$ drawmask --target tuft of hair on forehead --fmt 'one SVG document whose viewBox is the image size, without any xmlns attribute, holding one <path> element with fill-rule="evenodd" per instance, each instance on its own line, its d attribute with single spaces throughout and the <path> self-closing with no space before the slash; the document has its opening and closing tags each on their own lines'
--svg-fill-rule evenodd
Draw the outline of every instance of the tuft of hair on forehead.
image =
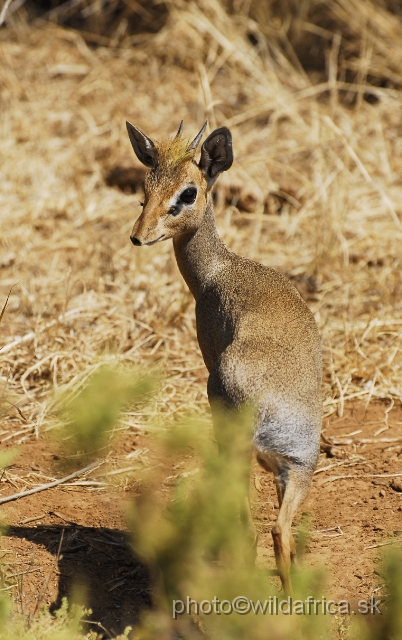
<svg viewBox="0 0 402 640">
<path fill-rule="evenodd" d="M 145 186 L 146 190 L 151 190 L 155 188 L 166 188 L 171 182 L 173 177 L 180 180 L 180 177 L 185 170 L 188 162 L 193 162 L 197 150 L 188 150 L 191 141 L 181 136 L 178 136 L 172 139 L 166 139 L 159 142 L 154 141 L 157 152 L 157 159 L 155 164 L 149 173 L 147 173 L 145 180 Z"/>
<path fill-rule="evenodd" d="M 191 141 L 181 136 L 174 137 L 176 138 L 163 140 L 162 142 L 156 143 L 158 154 L 158 165 L 168 167 L 173 167 L 185 161 L 193 159 L 195 155 L 195 150 L 188 150 Z"/>
</svg>

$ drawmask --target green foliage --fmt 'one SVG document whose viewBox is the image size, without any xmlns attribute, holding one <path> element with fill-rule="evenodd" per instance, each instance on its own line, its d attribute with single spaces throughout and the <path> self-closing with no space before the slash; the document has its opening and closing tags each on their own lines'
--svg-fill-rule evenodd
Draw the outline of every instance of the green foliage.
<svg viewBox="0 0 402 640">
<path fill-rule="evenodd" d="M 3 594 L 0 598 L 0 639 L 2 636 L 3 630 L 6 628 L 10 614 L 11 610 L 11 603 L 8 597 Z"/>
<path fill-rule="evenodd" d="M 7 450 L 0 453 L 0 469 L 4 469 L 8 467 L 10 464 L 14 462 L 18 455 L 18 450 L 15 448 L 11 448 Z"/>
<path fill-rule="evenodd" d="M 38 616 L 27 626 L 25 621 L 22 616 L 15 615 L 11 615 L 6 597 L 3 596 L 0 601 L 0 608 L 5 610 L 5 615 L 3 615 L 0 621 L 0 640 L 82 640 L 85 636 L 83 632 L 83 627 L 80 620 L 91 613 L 81 607 L 73 606 L 69 609 L 67 599 L 63 599 L 62 606 L 53 616 L 43 607 Z M 96 636 L 92 634 L 93 639 Z"/>
<path fill-rule="evenodd" d="M 84 607 L 76 604 L 69 605 L 67 599 L 63 598 L 61 606 L 54 614 L 50 613 L 44 605 L 36 618 L 28 620 L 23 616 L 12 612 L 8 597 L 3 595 L 0 599 L 0 640 L 95 640 L 99 637 L 97 629 L 86 631 L 87 622 L 92 612 Z M 129 627 L 124 633 L 116 637 L 116 640 L 126 640 L 130 631 Z"/>
<path fill-rule="evenodd" d="M 186 640 L 202 638 L 269 640 L 347 638 L 351 640 L 402 640 L 402 553 L 388 555 L 383 568 L 389 597 L 386 603 L 382 602 L 379 614 L 368 601 L 366 611 L 359 612 L 345 601 L 336 616 L 330 614 L 327 605 L 326 573 L 320 568 L 312 569 L 297 565 L 292 574 L 293 593 L 291 600 L 287 599 L 268 576 L 267 571 L 250 563 L 250 540 L 237 515 L 247 490 L 250 416 L 248 410 L 233 415 L 223 411 L 215 422 L 215 431 L 219 445 L 220 453 L 209 431 L 199 422 L 190 420 L 169 431 L 161 443 L 161 455 L 171 460 L 190 452 L 197 467 L 183 473 L 174 487 L 169 504 L 162 504 L 159 493 L 160 479 L 156 477 L 132 507 L 130 517 L 134 546 L 154 570 L 154 593 L 155 611 L 144 616 L 135 636 L 139 640 L 153 640 L 172 637 L 174 633 Z M 302 559 L 308 541 L 311 524 L 306 516 L 301 523 L 297 538 L 298 551 Z M 240 596 L 243 612 L 236 611 L 233 604 Z M 206 609 L 198 608 L 204 600 Z"/>
<path fill-rule="evenodd" d="M 244 638 L 251 640 L 265 640 L 269 630 L 269 637 L 275 639 L 295 637 L 306 638 L 327 637 L 329 618 L 319 614 L 301 616 L 255 613 L 251 610 L 245 614 L 233 611 L 229 614 L 222 613 L 219 603 L 226 601 L 224 608 L 228 611 L 237 597 L 243 597 L 243 606 L 248 607 L 247 602 L 252 601 L 257 607 L 266 605 L 273 607 L 285 597 L 276 590 L 265 569 L 256 569 L 250 559 L 252 542 L 249 534 L 239 518 L 239 510 L 244 503 L 248 490 L 248 469 L 250 452 L 250 410 L 236 413 L 221 412 L 215 420 L 215 431 L 219 444 L 219 451 L 210 434 L 196 422 L 189 421 L 170 431 L 161 444 L 165 456 L 173 456 L 185 448 L 191 449 L 200 471 L 186 471 L 174 487 L 168 506 L 161 505 L 157 478 L 133 505 L 130 515 L 130 523 L 135 547 L 153 568 L 155 579 L 155 602 L 159 614 L 157 618 L 148 614 L 144 619 L 136 637 L 151 640 L 169 635 L 174 629 L 184 638 L 208 637 L 221 639 Z M 323 574 L 319 571 L 302 571 L 294 574 L 295 597 L 305 599 L 309 594 L 321 599 L 323 591 Z M 203 614 L 195 605 L 205 600 L 213 603 L 211 612 Z M 182 611 L 182 602 L 187 606 L 188 597 L 194 602 L 188 615 Z"/>
<path fill-rule="evenodd" d="M 402 640 L 402 549 L 390 548 L 384 555 L 381 574 L 384 578 L 383 588 L 373 596 L 371 607 L 375 613 L 374 615 L 358 617 L 352 628 L 351 635 L 351 640 Z M 374 604 L 377 604 L 380 614 L 375 609 Z"/>
<path fill-rule="evenodd" d="M 58 400 L 62 407 L 60 414 L 63 425 L 62 429 L 57 432 L 56 437 L 63 441 L 64 452 L 86 459 L 90 459 L 96 457 L 100 449 L 106 445 L 110 437 L 111 431 L 115 426 L 121 411 L 129 405 L 146 400 L 155 385 L 153 377 L 124 369 L 126 368 L 104 364 L 96 370 L 79 392 L 72 397 L 68 395 Z"/>
<path fill-rule="evenodd" d="M 389 593 L 387 605 L 387 614 L 384 618 L 383 623 L 383 638 L 387 640 L 393 638 L 402 638 L 402 551 L 397 549 L 393 549 L 386 554 L 384 563 L 385 577 Z"/>
</svg>

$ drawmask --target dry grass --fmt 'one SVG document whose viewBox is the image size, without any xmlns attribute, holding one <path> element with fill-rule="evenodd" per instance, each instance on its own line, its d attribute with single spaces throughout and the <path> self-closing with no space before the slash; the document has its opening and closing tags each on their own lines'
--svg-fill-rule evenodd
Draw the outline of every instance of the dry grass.
<svg viewBox="0 0 402 640">
<path fill-rule="evenodd" d="M 296 58 L 289 34 L 276 17 L 271 25 L 252 3 L 249 17 L 244 3 L 229 15 L 217 0 L 190 3 L 172 0 L 166 25 L 156 34 L 101 40 L 110 45 L 90 48 L 79 33 L 43 22 L 28 27 L 17 12 L 9 15 L 8 28 L 0 30 L 0 64 L 1 288 L 3 301 L 14 283 L 8 310 L 1 325 L 1 374 L 12 391 L 21 394 L 19 406 L 27 422 L 14 411 L 1 425 L 0 440 L 25 438 L 49 428 L 54 389 L 68 385 L 75 389 L 104 356 L 136 365 L 163 362 L 165 377 L 160 393 L 148 411 L 126 414 L 123 424 L 144 427 L 149 411 L 162 422 L 189 409 L 203 411 L 206 406 L 206 371 L 196 342 L 193 301 L 177 270 L 170 242 L 139 250 L 129 243 L 129 232 L 140 211 L 140 194 L 126 194 L 105 184 L 105 176 L 115 165 L 136 166 L 124 125 L 127 118 L 156 139 L 175 132 L 181 118 L 185 120 L 185 133 L 194 136 L 207 116 L 211 126 L 227 124 L 234 134 L 235 165 L 218 186 L 217 220 L 220 233 L 231 249 L 286 273 L 299 284 L 317 318 L 325 347 L 324 398 L 326 412 L 341 411 L 347 397 L 402 399 L 402 281 L 401 270 L 402 204 L 401 83 L 402 27 L 398 17 L 379 7 L 373 19 L 364 0 L 325 2 L 325 10 L 348 24 L 346 44 L 335 29 L 321 33 L 329 53 L 319 61 L 328 77 L 306 72 Z M 298 19 L 295 41 L 324 27 Z M 368 85 L 369 78 L 386 78 L 385 87 Z M 377 99 L 373 105 L 363 98 L 366 92 Z M 347 56 L 353 42 L 354 57 Z M 347 73 L 355 70 L 351 83 Z"/>
</svg>

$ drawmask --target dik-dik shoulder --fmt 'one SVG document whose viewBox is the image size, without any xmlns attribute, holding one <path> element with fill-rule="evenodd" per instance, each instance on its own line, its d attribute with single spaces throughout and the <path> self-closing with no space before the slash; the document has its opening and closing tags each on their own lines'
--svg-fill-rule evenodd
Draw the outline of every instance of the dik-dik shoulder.
<svg viewBox="0 0 402 640">
<path fill-rule="evenodd" d="M 312 314 L 294 286 L 286 277 L 270 268 L 228 252 L 225 259 L 204 284 L 196 300 L 197 337 L 207 366 L 210 371 L 215 362 L 231 344 L 237 350 L 231 349 L 231 354 L 249 364 L 251 368 L 266 370 L 268 360 L 280 368 L 285 364 L 286 354 L 290 354 L 291 365 L 300 360 L 300 354 L 304 352 L 310 356 L 314 352 L 320 353 L 320 340 L 317 327 Z"/>
<path fill-rule="evenodd" d="M 269 267 L 227 251 L 226 255 L 217 267 L 205 281 L 196 299 L 197 313 L 205 312 L 218 315 L 222 320 L 224 315 L 227 322 L 232 323 L 234 328 L 244 318 L 251 316 L 255 318 L 260 316 L 265 319 L 264 327 L 274 326 L 278 329 L 293 326 L 299 322 L 306 331 L 311 325 L 311 330 L 318 335 L 317 327 L 311 312 L 295 287 L 286 276 Z"/>
</svg>

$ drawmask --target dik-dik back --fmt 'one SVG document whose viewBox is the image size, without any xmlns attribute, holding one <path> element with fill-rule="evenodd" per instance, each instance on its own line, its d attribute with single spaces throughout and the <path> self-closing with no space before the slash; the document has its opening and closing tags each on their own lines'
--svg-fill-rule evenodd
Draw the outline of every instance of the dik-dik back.
<svg viewBox="0 0 402 640">
<path fill-rule="evenodd" d="M 210 191 L 219 174 L 230 167 L 233 160 L 231 134 L 225 126 L 215 130 L 202 145 L 200 162 L 196 164 L 195 153 L 206 125 L 191 143 L 183 139 L 181 124 L 176 138 L 156 144 L 132 125 L 127 123 L 130 139 L 137 157 L 150 169 L 145 182 L 145 198 L 143 211 L 133 228 L 131 239 L 134 245 L 145 245 L 172 238 L 178 266 L 196 301 L 197 338 L 209 373 L 208 394 L 214 415 L 215 400 L 234 411 L 247 403 L 254 405 L 253 444 L 259 462 L 266 470 L 274 473 L 280 507 L 278 519 L 272 531 L 278 570 L 285 590 L 290 591 L 289 564 L 294 554 L 294 544 L 290 529 L 293 516 L 309 492 L 318 457 L 322 407 L 321 394 L 321 349 L 317 326 L 309 309 L 288 279 L 274 270 L 235 254 L 226 248 L 217 234 Z M 251 540 L 250 545 L 255 548 L 256 538 L 246 495 L 240 511 Z"/>
</svg>

